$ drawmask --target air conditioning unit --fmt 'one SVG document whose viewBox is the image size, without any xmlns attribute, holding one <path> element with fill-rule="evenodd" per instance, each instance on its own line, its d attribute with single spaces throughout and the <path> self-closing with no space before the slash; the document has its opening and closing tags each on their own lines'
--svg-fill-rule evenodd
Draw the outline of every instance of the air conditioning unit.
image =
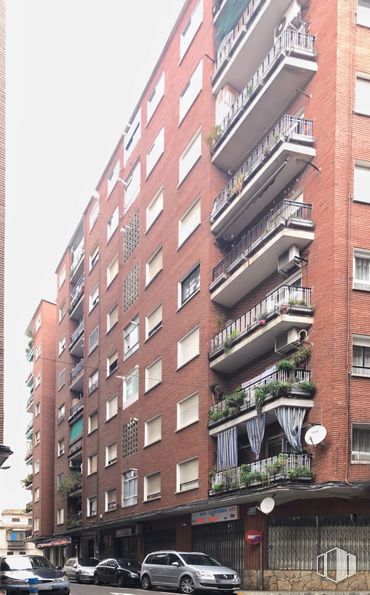
<svg viewBox="0 0 370 595">
<path fill-rule="evenodd" d="M 302 331 L 296 328 L 293 328 L 277 336 L 275 340 L 275 352 L 279 352 L 285 354 L 295 350 L 301 342 L 301 338 L 300 334 Z"/>
<path fill-rule="evenodd" d="M 296 245 L 293 245 L 285 252 L 278 257 L 278 272 L 283 273 L 288 273 L 294 268 L 298 266 L 294 260 L 295 257 L 299 257 L 300 254 L 299 249 Z"/>
<path fill-rule="evenodd" d="M 370 463 L 370 454 L 369 452 L 357 451 L 352 451 L 352 458 L 351 456 L 352 462 L 357 462 Z"/>
<path fill-rule="evenodd" d="M 275 42 L 280 35 L 281 35 L 285 28 L 287 23 L 287 19 L 286 16 L 284 16 L 278 25 L 275 27 L 274 32 L 274 40 Z"/>
</svg>

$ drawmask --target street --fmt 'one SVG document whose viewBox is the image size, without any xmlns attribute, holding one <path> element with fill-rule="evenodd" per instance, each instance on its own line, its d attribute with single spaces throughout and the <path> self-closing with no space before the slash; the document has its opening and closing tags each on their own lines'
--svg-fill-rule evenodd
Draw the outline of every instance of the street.
<svg viewBox="0 0 370 595">
<path fill-rule="evenodd" d="M 71 581 L 71 595 L 111 595 L 120 594 L 124 593 L 128 595 L 143 595 L 148 592 L 138 588 L 119 588 L 115 586 L 104 586 L 102 585 L 96 586 L 92 584 L 78 584 Z M 159 591 L 153 591 L 158 595 L 168 595 L 169 591 L 163 592 Z"/>
</svg>

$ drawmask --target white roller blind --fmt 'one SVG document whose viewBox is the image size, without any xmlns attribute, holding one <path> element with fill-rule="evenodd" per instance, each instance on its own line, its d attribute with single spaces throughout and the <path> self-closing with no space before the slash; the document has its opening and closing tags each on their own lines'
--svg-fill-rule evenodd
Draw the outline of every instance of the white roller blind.
<svg viewBox="0 0 370 595">
<path fill-rule="evenodd" d="M 203 20 L 203 0 L 199 0 L 190 18 L 180 36 L 180 59 L 184 56 L 194 37 Z"/>
<path fill-rule="evenodd" d="M 201 222 L 201 203 L 199 198 L 186 212 L 179 222 L 179 235 L 178 242 L 179 246 L 186 240 Z"/>
<path fill-rule="evenodd" d="M 163 189 L 161 189 L 154 198 L 148 206 L 146 210 L 146 230 L 148 230 L 153 224 L 163 209 Z"/>
<path fill-rule="evenodd" d="M 147 499 L 150 499 L 159 496 L 161 491 L 161 478 L 160 473 L 157 473 L 146 477 L 146 495 Z"/>
<path fill-rule="evenodd" d="M 147 123 L 149 122 L 159 103 L 164 94 L 165 80 L 165 75 L 164 71 L 163 71 L 150 97 L 147 102 Z"/>
<path fill-rule="evenodd" d="M 367 203 L 370 203 L 370 162 L 365 164 L 356 164 L 354 174 L 354 200 Z"/>
<path fill-rule="evenodd" d="M 161 440 L 161 415 L 145 423 L 145 446 L 149 445 L 157 441 Z"/>
<path fill-rule="evenodd" d="M 180 123 L 202 89 L 202 84 L 203 64 L 202 60 L 201 60 L 192 75 L 188 83 L 182 93 L 180 97 L 179 112 L 179 117 Z"/>
<path fill-rule="evenodd" d="M 147 325 L 146 328 L 146 335 L 148 339 L 161 325 L 162 323 L 162 305 L 160 305 L 156 310 L 149 315 L 146 320 Z"/>
<path fill-rule="evenodd" d="M 178 367 L 183 365 L 199 354 L 199 328 L 196 328 L 190 333 L 185 337 L 178 342 Z"/>
<path fill-rule="evenodd" d="M 199 130 L 188 145 L 183 153 L 180 157 L 179 162 L 179 182 L 180 184 L 192 168 L 198 159 L 201 155 L 201 131 Z"/>
<path fill-rule="evenodd" d="M 145 373 L 145 390 L 148 391 L 162 381 L 162 361 L 163 360 L 159 359 L 151 365 L 146 368 Z"/>
<path fill-rule="evenodd" d="M 185 427 L 199 420 L 199 394 L 195 394 L 191 396 L 178 403 L 178 416 L 177 425 L 178 429 Z"/>
<path fill-rule="evenodd" d="M 187 461 L 178 465 L 178 491 L 184 491 L 198 487 L 199 483 L 199 462 L 198 457 L 189 461 Z"/>
<path fill-rule="evenodd" d="M 156 138 L 152 146 L 147 155 L 146 176 L 148 176 L 158 161 L 160 157 L 164 151 L 164 128 L 162 128 Z"/>
<path fill-rule="evenodd" d="M 163 267 L 163 252 L 162 247 L 151 259 L 147 264 L 146 271 L 146 282 L 147 284 L 160 272 Z"/>
</svg>

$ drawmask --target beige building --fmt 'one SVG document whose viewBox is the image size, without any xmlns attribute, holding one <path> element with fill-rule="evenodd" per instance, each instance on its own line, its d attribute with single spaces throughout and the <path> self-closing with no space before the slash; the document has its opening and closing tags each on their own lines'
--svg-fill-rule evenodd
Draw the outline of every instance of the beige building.
<svg viewBox="0 0 370 595">
<path fill-rule="evenodd" d="M 31 536 L 32 522 L 32 514 L 19 509 L 6 509 L 2 511 L 2 515 L 0 519 L 0 556 L 6 555 L 27 554 L 37 554 L 41 552 L 36 548 L 34 543 L 27 540 Z"/>
</svg>

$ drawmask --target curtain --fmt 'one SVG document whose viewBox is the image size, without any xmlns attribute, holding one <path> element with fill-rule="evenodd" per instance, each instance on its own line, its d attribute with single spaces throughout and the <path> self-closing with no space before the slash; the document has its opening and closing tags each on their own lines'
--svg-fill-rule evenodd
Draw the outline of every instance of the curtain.
<svg viewBox="0 0 370 595">
<path fill-rule="evenodd" d="M 234 427 L 221 433 L 217 435 L 217 471 L 221 471 L 227 469 L 237 466 L 238 460 L 237 430 L 238 428 Z"/>
<path fill-rule="evenodd" d="M 284 431 L 288 441 L 296 452 L 301 452 L 302 448 L 301 441 L 301 432 L 303 420 L 306 412 L 306 408 L 282 406 L 275 409 L 276 416 L 280 425 Z"/>
<path fill-rule="evenodd" d="M 370 282 L 370 259 L 366 258 L 362 258 L 356 255 L 355 260 L 355 279 L 358 281 L 362 281 L 368 283 Z"/>
<path fill-rule="evenodd" d="M 249 441 L 252 451 L 255 455 L 255 459 L 258 460 L 260 455 L 260 452 L 265 430 L 265 413 L 252 419 L 246 421 L 246 425 L 247 433 Z"/>
</svg>

